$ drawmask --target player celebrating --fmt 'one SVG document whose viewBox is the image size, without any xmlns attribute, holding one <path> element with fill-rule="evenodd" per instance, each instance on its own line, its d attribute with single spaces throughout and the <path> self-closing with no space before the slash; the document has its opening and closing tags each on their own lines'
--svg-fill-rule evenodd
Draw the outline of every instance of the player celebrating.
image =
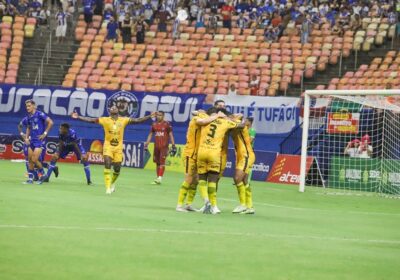
<svg viewBox="0 0 400 280">
<path fill-rule="evenodd" d="M 156 121 L 152 125 L 147 140 L 144 145 L 144 146 L 147 151 L 148 146 L 152 139 L 154 133 L 154 141 L 153 162 L 155 162 L 157 167 L 156 168 L 157 177 L 153 183 L 156 184 L 161 184 L 163 175 L 165 170 L 165 164 L 166 158 L 168 154 L 168 149 L 169 141 L 171 142 L 172 146 L 171 152 L 173 155 L 176 154 L 176 148 L 171 126 L 169 122 L 165 121 L 164 118 L 165 113 L 161 111 L 156 113 Z"/>
<path fill-rule="evenodd" d="M 199 187 L 201 195 L 205 203 L 203 213 L 210 214 L 217 214 L 215 207 L 217 202 L 216 197 L 216 185 L 221 169 L 221 148 L 226 132 L 230 129 L 244 126 L 242 124 L 238 124 L 226 118 L 225 115 L 226 110 L 222 109 L 210 108 L 207 113 L 212 116 L 216 117 L 213 121 L 207 124 L 205 123 L 204 119 L 198 119 L 197 124 L 202 126 L 197 160 L 199 179 Z"/>
<path fill-rule="evenodd" d="M 203 119 L 203 123 L 206 124 L 214 120 L 217 116 L 209 117 L 204 111 L 200 110 L 192 113 L 194 116 L 190 122 L 187 131 L 186 140 L 186 144 L 183 151 L 183 157 L 185 169 L 185 178 L 183 182 L 179 191 L 178 200 L 176 211 L 181 212 L 196 211 L 192 206 L 193 201 L 195 196 L 198 182 L 197 165 L 197 155 L 199 144 L 201 128 L 197 123 L 198 119 Z M 183 205 L 186 196 L 187 197 L 186 204 L 185 208 Z"/>
<path fill-rule="evenodd" d="M 52 157 L 48 171 L 45 177 L 49 179 L 53 171 L 57 170 L 56 162 L 60 158 L 64 159 L 70 152 L 74 152 L 78 160 L 83 164 L 88 186 L 92 184 L 90 177 L 90 168 L 89 164 L 87 160 L 87 156 L 86 152 L 81 143 L 81 140 L 77 136 L 75 130 L 71 129 L 69 123 L 61 123 L 59 130 L 59 139 L 58 150 Z M 56 174 L 56 177 L 58 177 L 58 170 Z"/>
<path fill-rule="evenodd" d="M 135 124 L 143 122 L 151 118 L 155 113 L 149 115 L 141 118 L 120 117 L 118 113 L 118 109 L 114 104 L 110 109 L 110 116 L 108 117 L 92 118 L 79 116 L 77 112 L 72 113 L 72 118 L 91 123 L 98 123 L 103 127 L 105 136 L 104 139 L 103 152 L 105 168 L 104 171 L 104 178 L 106 190 L 106 194 L 110 194 L 115 191 L 115 183 L 120 173 L 121 164 L 123 157 L 123 139 L 125 127 L 130 124 Z M 112 165 L 114 169 L 113 176 L 111 176 L 111 169 Z"/>
<path fill-rule="evenodd" d="M 27 113 L 28 111 L 27 121 L 27 125 L 26 134 L 24 138 L 25 143 L 28 147 L 28 157 L 29 163 L 28 176 L 28 180 L 24 183 L 28 184 L 32 184 L 34 177 L 34 171 L 35 165 L 38 169 L 38 176 L 40 180 L 44 173 L 43 166 L 40 160 L 43 150 L 45 150 L 45 139 L 48 133 L 53 125 L 53 121 L 44 113 L 36 109 L 36 103 L 30 99 L 25 102 Z"/>
<path fill-rule="evenodd" d="M 233 213 L 237 213 L 254 214 L 255 212 L 253 207 L 252 198 L 252 194 L 250 186 L 248 183 L 248 176 L 250 172 L 255 161 L 255 155 L 252 146 L 252 142 L 249 130 L 252 124 L 252 118 L 247 118 L 245 122 L 245 127 L 242 129 L 234 129 L 231 133 L 235 148 L 236 156 L 236 167 L 234 179 L 237 189 L 239 197 L 240 205 L 236 207 L 233 211 Z"/>
</svg>

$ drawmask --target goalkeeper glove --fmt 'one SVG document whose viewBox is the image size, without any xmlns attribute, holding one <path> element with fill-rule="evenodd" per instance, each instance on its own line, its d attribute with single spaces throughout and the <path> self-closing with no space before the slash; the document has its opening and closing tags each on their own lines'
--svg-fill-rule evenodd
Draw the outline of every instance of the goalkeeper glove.
<svg viewBox="0 0 400 280">
<path fill-rule="evenodd" d="M 172 145 L 172 149 L 171 147 L 169 154 L 171 155 L 169 156 L 175 156 L 177 152 L 177 149 L 175 145 Z"/>
</svg>

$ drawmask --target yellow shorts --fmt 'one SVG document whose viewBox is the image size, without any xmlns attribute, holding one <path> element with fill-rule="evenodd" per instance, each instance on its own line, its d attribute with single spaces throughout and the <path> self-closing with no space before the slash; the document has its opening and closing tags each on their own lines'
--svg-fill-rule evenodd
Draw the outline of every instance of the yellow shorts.
<svg viewBox="0 0 400 280">
<path fill-rule="evenodd" d="M 184 156 L 183 160 L 183 164 L 185 168 L 185 174 L 188 174 L 193 175 L 197 173 L 197 159 L 191 158 L 193 157 L 185 156 Z"/>
<path fill-rule="evenodd" d="M 103 156 L 107 156 L 111 157 L 112 161 L 113 162 L 118 163 L 122 162 L 123 158 L 123 156 L 122 149 L 119 147 L 114 147 L 110 145 L 104 145 L 103 148 Z"/>
<path fill-rule="evenodd" d="M 249 174 L 252 168 L 255 161 L 255 155 L 254 153 L 250 153 L 249 156 L 238 156 L 236 162 L 236 169 L 242 170 L 247 174 Z"/>
<path fill-rule="evenodd" d="M 201 150 L 198 152 L 197 161 L 197 170 L 198 174 L 205 174 L 209 172 L 220 173 L 221 171 L 221 155 L 215 151 L 210 151 L 206 150 L 202 151 Z"/>
</svg>

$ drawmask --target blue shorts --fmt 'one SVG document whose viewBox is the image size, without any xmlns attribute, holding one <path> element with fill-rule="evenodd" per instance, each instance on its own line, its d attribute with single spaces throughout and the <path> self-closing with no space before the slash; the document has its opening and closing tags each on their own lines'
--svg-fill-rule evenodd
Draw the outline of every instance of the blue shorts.
<svg viewBox="0 0 400 280">
<path fill-rule="evenodd" d="M 42 148 L 42 151 L 40 156 L 39 159 L 40 162 L 43 162 L 45 157 L 46 152 L 45 143 L 42 142 L 42 146 L 40 147 L 35 147 L 35 144 L 32 148 L 32 142 L 29 147 L 28 145 L 24 144 L 23 150 L 25 158 L 28 158 L 28 153 L 30 147 L 33 151 L 36 148 Z"/>
<path fill-rule="evenodd" d="M 78 160 L 81 160 L 81 157 L 85 155 L 86 153 L 85 149 L 83 147 L 80 143 L 75 144 L 77 145 L 64 145 L 59 147 L 59 157 L 63 159 L 70 153 L 72 152 L 75 153 L 76 156 Z"/>
</svg>

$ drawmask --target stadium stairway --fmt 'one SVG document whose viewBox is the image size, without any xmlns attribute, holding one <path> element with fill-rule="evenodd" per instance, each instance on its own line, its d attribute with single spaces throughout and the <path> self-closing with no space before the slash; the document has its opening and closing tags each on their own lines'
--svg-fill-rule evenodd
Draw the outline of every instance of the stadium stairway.
<svg viewBox="0 0 400 280">
<path fill-rule="evenodd" d="M 58 43 L 55 37 L 55 33 L 53 29 L 50 57 L 49 55 L 48 65 L 44 59 L 42 85 L 56 85 L 60 86 L 65 75 L 72 62 L 75 53 L 79 46 L 75 44 L 72 31 L 67 32 L 66 40 L 62 43 Z M 24 45 L 24 49 L 21 60 L 21 66 L 18 75 L 18 83 L 23 84 L 34 84 L 43 57 L 45 52 L 46 46 L 50 39 L 50 29 L 44 28 L 39 31 L 39 27 L 33 38 L 25 40 Z"/>
<path fill-rule="evenodd" d="M 380 57 L 384 58 L 387 52 L 391 50 L 400 50 L 400 40 L 398 37 L 394 42 L 392 49 L 392 40 L 386 40 L 382 45 L 378 46 L 374 46 L 369 52 L 359 51 L 358 53 L 357 64 L 355 64 L 355 51 L 352 51 L 348 58 L 343 59 L 342 66 L 341 76 L 339 76 L 339 70 L 340 66 L 339 63 L 335 65 L 329 65 L 325 71 L 321 72 L 316 72 L 315 76 L 311 79 L 304 79 L 303 91 L 307 89 L 315 89 L 319 85 L 328 85 L 332 78 L 339 78 L 345 75 L 346 71 L 357 71 L 358 67 L 363 64 L 369 65 L 375 57 Z M 288 89 L 287 96 L 299 96 L 301 93 L 301 87 L 294 87 L 293 85 Z"/>
</svg>

